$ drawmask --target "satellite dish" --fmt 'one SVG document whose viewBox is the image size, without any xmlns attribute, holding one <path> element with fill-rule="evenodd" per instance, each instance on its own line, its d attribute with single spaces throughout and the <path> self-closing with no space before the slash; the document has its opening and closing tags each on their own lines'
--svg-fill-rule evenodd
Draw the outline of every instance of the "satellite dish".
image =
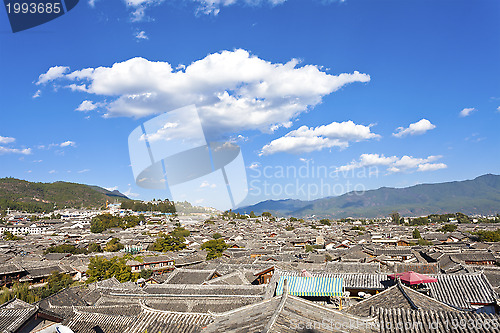
<svg viewBox="0 0 500 333">
<path fill-rule="evenodd" d="M 56 328 L 55 327 L 57 333 L 74 333 L 69 327 L 62 325 L 57 325 Z"/>
</svg>

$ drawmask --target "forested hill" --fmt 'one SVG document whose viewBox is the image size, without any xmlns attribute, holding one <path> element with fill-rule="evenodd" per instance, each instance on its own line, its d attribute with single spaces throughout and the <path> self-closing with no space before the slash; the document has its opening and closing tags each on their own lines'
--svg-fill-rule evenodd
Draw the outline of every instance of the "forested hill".
<svg viewBox="0 0 500 333">
<path fill-rule="evenodd" d="M 389 216 L 391 212 L 396 211 L 405 216 L 420 216 L 425 215 L 461 212 L 465 214 L 495 214 L 500 213 L 500 175 L 487 174 L 470 180 L 431 184 L 424 184 L 403 188 L 390 188 L 384 187 L 374 190 L 367 191 L 362 194 L 349 193 L 336 197 L 331 197 L 308 201 L 294 200 L 264 201 L 254 205 L 237 209 L 236 212 L 245 213 L 252 211 L 256 214 L 268 211 L 277 215 L 303 217 L 312 215 L 337 218 L 354 217 L 364 217 L 368 218 Z"/>
<path fill-rule="evenodd" d="M 13 178 L 0 178 L 0 211 L 4 211 L 8 208 L 15 210 L 27 211 L 32 213 L 39 212 L 49 212 L 53 210 L 66 207 L 71 208 L 82 208 L 100 207 L 106 204 L 106 200 L 110 202 L 129 200 L 126 196 L 117 191 L 109 191 L 101 187 L 67 182 L 41 183 L 30 182 Z"/>
</svg>

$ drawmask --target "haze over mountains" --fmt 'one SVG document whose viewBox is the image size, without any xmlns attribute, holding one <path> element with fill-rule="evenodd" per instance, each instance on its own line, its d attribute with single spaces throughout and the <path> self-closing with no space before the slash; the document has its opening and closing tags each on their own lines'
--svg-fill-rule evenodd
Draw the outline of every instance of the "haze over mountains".
<svg viewBox="0 0 500 333">
<path fill-rule="evenodd" d="M 471 180 L 431 184 L 422 184 L 404 188 L 392 188 L 384 187 L 374 190 L 367 191 L 362 194 L 352 192 L 336 197 L 330 197 L 308 201 L 288 199 L 282 200 L 268 200 L 249 206 L 240 208 L 235 211 L 242 213 L 248 213 L 252 211 L 257 214 L 267 211 L 279 216 L 287 216 L 302 217 L 315 215 L 319 217 L 341 218 L 350 217 L 363 217 L 370 218 L 388 216 L 391 212 L 396 211 L 405 216 L 415 216 L 428 215 L 434 213 L 450 213 L 461 212 L 465 214 L 495 214 L 500 213 L 500 175 L 486 174 Z"/>
</svg>

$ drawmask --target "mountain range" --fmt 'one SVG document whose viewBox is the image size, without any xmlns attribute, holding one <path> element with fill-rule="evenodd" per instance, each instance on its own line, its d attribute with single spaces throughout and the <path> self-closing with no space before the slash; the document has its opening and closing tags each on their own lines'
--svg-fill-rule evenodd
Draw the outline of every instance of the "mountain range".
<svg viewBox="0 0 500 333">
<path fill-rule="evenodd" d="M 389 216 L 394 210 L 405 216 L 421 216 L 435 213 L 439 214 L 460 212 L 468 215 L 477 214 L 495 214 L 500 213 L 500 175 L 486 174 L 472 180 L 458 181 L 430 184 L 422 184 L 404 188 L 394 188 L 384 187 L 374 190 L 366 191 L 362 193 L 350 192 L 340 196 L 323 198 L 309 201 L 305 201 L 293 199 L 277 200 L 266 200 L 253 205 L 240 208 L 234 211 L 241 213 L 248 213 L 252 211 L 257 214 L 267 211 L 279 216 L 285 216 L 304 217 L 311 216 L 335 218 L 358 217 L 371 218 Z"/>
</svg>

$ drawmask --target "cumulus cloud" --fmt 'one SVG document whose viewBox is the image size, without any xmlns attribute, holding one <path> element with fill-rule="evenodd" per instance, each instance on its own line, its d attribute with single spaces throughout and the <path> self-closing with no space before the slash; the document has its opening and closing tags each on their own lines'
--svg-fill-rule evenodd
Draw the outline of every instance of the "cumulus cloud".
<svg viewBox="0 0 500 333">
<path fill-rule="evenodd" d="M 260 164 L 256 162 L 253 163 L 249 166 L 247 167 L 250 169 L 256 169 L 260 167 Z"/>
<path fill-rule="evenodd" d="M 436 126 L 434 125 L 428 120 L 424 118 L 419 121 L 415 123 L 411 123 L 408 128 L 401 127 L 397 128 L 395 133 L 393 133 L 393 136 L 400 138 L 401 138 L 408 135 L 419 135 L 423 134 L 432 129 L 436 128 Z"/>
<path fill-rule="evenodd" d="M 462 117 L 466 117 L 470 115 L 474 112 L 477 111 L 475 108 L 464 108 L 461 112 L 460 110 L 459 116 Z"/>
<path fill-rule="evenodd" d="M 433 163 L 435 164 L 429 163 L 419 164 L 417 171 L 423 172 L 428 171 L 433 171 L 441 169 L 447 168 L 447 165 L 443 163 Z"/>
<path fill-rule="evenodd" d="M 337 170 L 341 172 L 350 171 L 358 168 L 374 166 L 386 166 L 388 173 L 411 172 L 418 171 L 422 172 L 427 171 L 432 171 L 445 168 L 448 166 L 443 163 L 431 163 L 443 157 L 441 156 L 429 156 L 426 158 L 417 158 L 406 155 L 400 158 L 396 156 L 386 156 L 378 154 L 362 154 L 358 160 L 354 160 L 349 164 L 339 167 Z"/>
<path fill-rule="evenodd" d="M 49 82 L 60 78 L 63 77 L 66 72 L 69 71 L 69 67 L 61 66 L 54 66 L 49 69 L 45 74 L 41 74 L 39 77 L 38 81 L 36 83 L 37 85 L 44 84 Z"/>
<path fill-rule="evenodd" d="M 20 148 L 22 149 L 16 148 L 6 147 L 2 145 L 7 145 L 11 143 L 15 142 L 16 139 L 12 137 L 6 137 L 0 136 L 0 155 L 3 154 L 17 154 L 28 155 L 32 153 L 31 148 Z"/>
<path fill-rule="evenodd" d="M 135 38 L 139 40 L 145 40 L 149 39 L 145 32 L 146 31 L 140 31 L 135 34 Z"/>
<path fill-rule="evenodd" d="M 11 143 L 15 141 L 15 138 L 11 137 L 6 137 L 0 136 L 0 144 L 7 144 Z"/>
<path fill-rule="evenodd" d="M 496 108 L 497 112 L 499 112 L 500 114 L 500 106 L 498 108 L 497 106 L 497 110 Z"/>
<path fill-rule="evenodd" d="M 37 98 L 41 96 L 41 91 L 39 88 L 32 97 L 33 99 Z"/>
<path fill-rule="evenodd" d="M 62 148 L 71 146 L 72 147 L 76 146 L 76 143 L 73 141 L 66 141 L 64 142 L 59 144 L 60 147 Z"/>
<path fill-rule="evenodd" d="M 76 109 L 76 111 L 81 111 L 86 112 L 94 110 L 102 105 L 100 104 L 102 103 L 95 103 L 89 100 L 84 100 Z"/>
<path fill-rule="evenodd" d="M 302 126 L 296 130 L 294 130 L 264 146 L 261 151 L 261 155 L 268 155 L 280 152 L 299 153 L 318 151 L 327 148 L 337 147 L 342 149 L 348 147 L 350 142 L 357 142 L 370 139 L 380 138 L 380 135 L 371 132 L 371 126 L 367 126 L 356 124 L 350 121 L 340 123 L 336 122 L 326 125 L 322 125 L 314 128 L 312 127 Z"/>
<path fill-rule="evenodd" d="M 357 72 L 334 75 L 324 72 L 318 66 L 310 65 L 298 66 L 300 61 L 293 59 L 287 63 L 272 63 L 251 55 L 246 50 L 239 49 L 232 51 L 224 51 L 212 54 L 185 67 L 177 70 L 168 62 L 153 62 L 140 57 L 117 63 L 110 67 L 87 68 L 69 73 L 63 77 L 83 87 L 88 93 L 115 98 L 105 104 L 107 117 L 121 116 L 144 117 L 192 104 L 196 105 L 205 130 L 215 129 L 220 132 L 233 133 L 241 130 L 256 129 L 269 132 L 281 126 L 289 127 L 297 116 L 320 103 L 323 97 L 353 82 L 370 82 L 370 75 Z"/>
<path fill-rule="evenodd" d="M 22 149 L 5 147 L 4 146 L 0 146 L 0 154 L 17 154 L 28 155 L 32 153 L 31 150 L 31 148 L 26 148 Z"/>
<path fill-rule="evenodd" d="M 200 189 L 207 188 L 215 188 L 216 186 L 216 184 L 211 184 L 207 181 L 205 181 L 201 183 L 200 188 Z"/>
</svg>

